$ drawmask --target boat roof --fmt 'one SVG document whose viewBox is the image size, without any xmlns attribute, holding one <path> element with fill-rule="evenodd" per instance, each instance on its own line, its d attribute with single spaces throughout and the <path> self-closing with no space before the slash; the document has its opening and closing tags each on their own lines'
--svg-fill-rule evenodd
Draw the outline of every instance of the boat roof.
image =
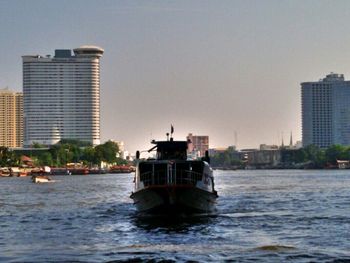
<svg viewBox="0 0 350 263">
<path fill-rule="evenodd" d="M 173 159 L 186 160 L 187 158 L 187 154 L 188 142 L 186 141 L 174 141 L 172 138 L 168 141 L 152 141 L 152 145 L 153 144 L 157 145 L 155 146 L 150 150 L 152 150 L 156 148 L 157 152 L 157 159 L 160 160 L 166 160 Z"/>
<path fill-rule="evenodd" d="M 157 148 L 157 152 L 160 149 L 172 149 L 183 150 L 187 150 L 188 146 L 188 142 L 186 141 L 175 141 L 172 140 L 168 141 L 152 141 L 153 144 L 156 144 Z"/>
</svg>

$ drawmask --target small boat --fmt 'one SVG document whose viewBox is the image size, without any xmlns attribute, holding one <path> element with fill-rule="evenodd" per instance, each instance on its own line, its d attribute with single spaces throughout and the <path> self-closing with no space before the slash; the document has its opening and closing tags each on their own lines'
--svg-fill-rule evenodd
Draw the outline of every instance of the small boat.
<svg viewBox="0 0 350 263">
<path fill-rule="evenodd" d="M 27 176 L 27 172 L 23 170 L 21 170 L 18 175 L 18 177 L 26 177 Z"/>
<path fill-rule="evenodd" d="M 11 172 L 10 169 L 6 168 L 0 168 L 0 176 L 3 177 L 9 177 L 11 176 Z"/>
<path fill-rule="evenodd" d="M 61 168 L 53 167 L 55 168 L 51 168 L 50 173 L 50 175 L 71 175 L 68 169 L 66 168 Z"/>
<path fill-rule="evenodd" d="M 89 174 L 106 174 L 106 170 L 101 168 L 89 168 Z"/>
<path fill-rule="evenodd" d="M 87 168 L 68 168 L 69 173 L 72 175 L 88 175 L 89 173 L 89 169 Z"/>
<path fill-rule="evenodd" d="M 12 167 L 8 168 L 10 169 L 11 176 L 16 177 L 18 177 L 20 175 L 20 171 L 19 167 Z"/>
<path fill-rule="evenodd" d="M 156 149 L 157 154 L 155 159 L 140 160 L 140 151 L 136 153 L 137 162 L 135 176 L 135 188 L 130 197 L 132 198 L 139 212 L 162 213 L 176 213 L 180 212 L 187 213 L 209 213 L 215 211 L 216 200 L 218 196 L 217 192 L 214 188 L 214 182 L 213 171 L 209 164 L 210 160 L 207 152 L 205 157 L 200 160 L 187 160 L 187 155 L 188 141 L 174 141 L 172 137 L 166 141 L 152 141 L 155 146 L 148 151 L 150 152 Z M 170 134 L 167 134 L 168 139 Z"/>
<path fill-rule="evenodd" d="M 53 182 L 55 181 L 50 178 L 50 177 L 43 175 L 34 175 L 36 176 L 32 176 L 32 181 L 35 183 L 44 183 Z"/>
<path fill-rule="evenodd" d="M 130 173 L 135 172 L 135 170 L 132 166 L 124 165 L 114 165 L 110 167 L 109 172 L 110 173 Z"/>
</svg>

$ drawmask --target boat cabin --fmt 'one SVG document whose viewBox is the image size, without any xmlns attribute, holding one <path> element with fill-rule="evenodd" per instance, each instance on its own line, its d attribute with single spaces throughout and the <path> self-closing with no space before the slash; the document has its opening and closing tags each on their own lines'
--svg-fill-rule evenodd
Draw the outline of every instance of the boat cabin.
<svg viewBox="0 0 350 263">
<path fill-rule="evenodd" d="M 138 172 L 140 181 L 142 181 L 144 186 L 157 185 L 168 185 L 179 184 L 196 185 L 197 182 L 203 180 L 203 173 L 208 174 L 208 172 L 204 172 L 206 166 L 209 167 L 203 160 L 187 160 L 187 155 L 188 141 L 174 141 L 171 137 L 170 140 L 164 141 L 152 141 L 152 143 L 156 145 L 148 151 L 150 152 L 156 149 L 157 152 L 156 159 L 149 159 L 138 163 Z"/>
<path fill-rule="evenodd" d="M 188 142 L 186 141 L 173 141 L 172 139 L 169 141 L 154 141 L 153 143 L 157 145 L 153 148 L 157 148 L 157 160 L 186 160 L 187 158 L 187 154 Z"/>
</svg>

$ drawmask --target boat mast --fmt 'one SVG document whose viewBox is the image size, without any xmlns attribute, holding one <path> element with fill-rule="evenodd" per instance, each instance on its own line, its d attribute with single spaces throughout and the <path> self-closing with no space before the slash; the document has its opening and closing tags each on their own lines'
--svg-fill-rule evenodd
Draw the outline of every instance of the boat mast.
<svg viewBox="0 0 350 263">
<path fill-rule="evenodd" d="M 173 125 L 171 123 L 171 130 L 170 141 L 173 141 L 173 137 L 174 129 Z"/>
</svg>

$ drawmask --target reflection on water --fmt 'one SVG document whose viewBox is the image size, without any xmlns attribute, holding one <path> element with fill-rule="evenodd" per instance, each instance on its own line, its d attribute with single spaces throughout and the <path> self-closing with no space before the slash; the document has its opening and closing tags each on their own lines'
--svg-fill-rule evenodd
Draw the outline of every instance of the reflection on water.
<svg viewBox="0 0 350 263">
<path fill-rule="evenodd" d="M 178 262 L 194 261 L 203 262 L 234 261 L 239 262 L 350 262 L 350 216 L 349 212 L 350 198 L 350 174 L 346 171 L 277 171 L 215 171 L 216 185 L 219 194 L 217 212 L 213 215 L 200 215 L 152 216 L 138 213 L 129 197 L 132 190 L 132 175 L 124 174 L 80 176 L 67 176 L 59 177 L 56 183 L 39 185 L 31 183 L 30 178 L 0 178 L 0 262 L 130 262 L 159 261 Z"/>
<path fill-rule="evenodd" d="M 211 223 L 212 219 L 216 217 L 216 215 L 200 214 L 195 214 L 189 215 L 185 214 L 175 215 L 151 215 L 136 213 L 133 217 L 133 222 L 136 226 L 145 230 L 156 230 L 168 232 L 180 232 L 185 233 L 190 230 L 195 226 L 200 226 L 205 227 Z"/>
</svg>

